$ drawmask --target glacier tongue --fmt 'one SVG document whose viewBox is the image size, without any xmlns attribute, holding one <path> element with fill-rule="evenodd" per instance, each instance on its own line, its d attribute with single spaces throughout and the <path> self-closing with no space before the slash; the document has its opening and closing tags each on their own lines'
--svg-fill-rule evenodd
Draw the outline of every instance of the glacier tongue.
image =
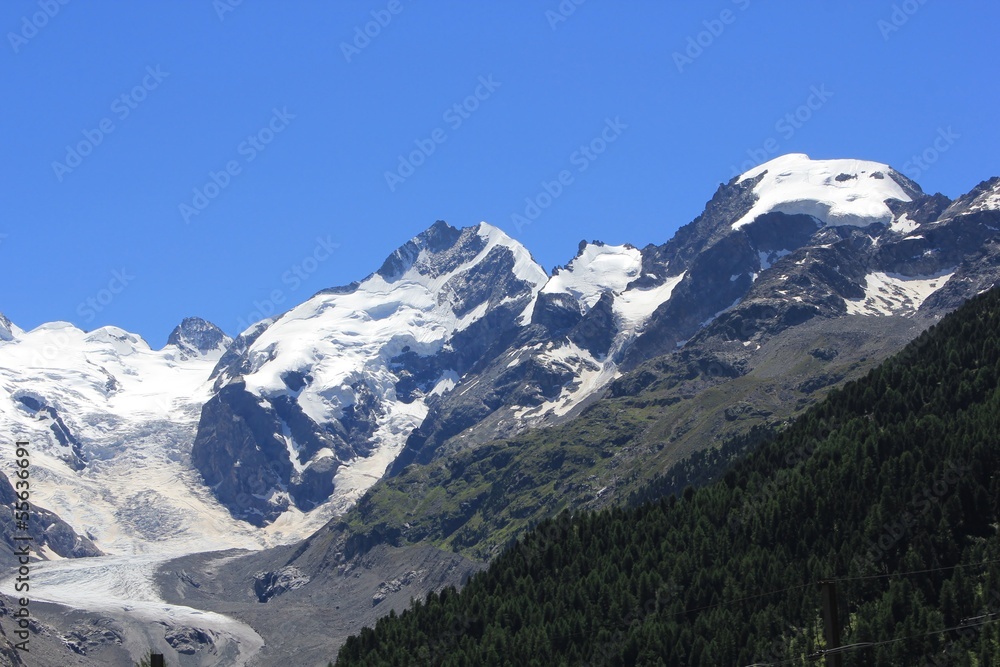
<svg viewBox="0 0 1000 667">
<path fill-rule="evenodd" d="M 163 555 L 154 555 L 89 558 L 34 564 L 32 573 L 32 602 L 48 602 L 103 614 L 117 619 L 123 630 L 123 644 L 135 657 L 144 656 L 149 649 L 148 628 L 196 628 L 206 632 L 212 643 L 212 650 L 219 664 L 246 665 L 263 647 L 264 641 L 256 631 L 247 624 L 218 613 L 167 603 L 159 596 L 154 579 L 157 569 L 170 557 Z M 14 577 L 10 576 L 0 582 L 0 591 L 15 598 L 24 594 L 16 592 Z"/>
</svg>

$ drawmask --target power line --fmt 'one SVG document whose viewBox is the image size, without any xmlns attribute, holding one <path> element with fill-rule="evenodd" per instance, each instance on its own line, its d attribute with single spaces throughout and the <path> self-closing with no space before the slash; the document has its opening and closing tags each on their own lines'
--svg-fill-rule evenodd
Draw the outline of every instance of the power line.
<svg viewBox="0 0 1000 667">
<path fill-rule="evenodd" d="M 868 575 L 862 576 L 833 578 L 832 581 L 843 582 L 877 579 L 894 577 L 907 576 L 918 574 L 925 574 L 934 572 L 954 570 L 954 569 L 982 567 L 988 565 L 1000 563 L 1000 559 L 995 559 L 978 563 L 962 564 L 957 565 L 904 572 L 888 573 L 876 575 Z"/>
<path fill-rule="evenodd" d="M 874 642 L 862 642 L 820 651 L 803 657 L 809 660 L 818 660 L 831 655 L 845 653 L 932 636 L 944 634 L 960 630 L 974 628 L 1000 621 L 1000 610 L 962 619 L 959 625 L 941 630 L 929 632 L 922 634 Z M 853 577 L 847 577 L 825 580 L 835 582 L 844 582 L 907 576 L 968 568 L 978 568 L 1000 563 L 1000 558 L 976 563 L 968 563 L 951 566 L 867 576 Z M 746 667 L 767 667 L 795 663 L 799 658 L 792 659 L 751 664 Z M 971 621 L 980 621 L 975 623 Z"/>
<path fill-rule="evenodd" d="M 808 660 L 818 660 L 824 658 L 828 655 L 838 653 L 844 653 L 922 638 L 966 629 L 979 627 L 999 621 L 1000 612 L 994 612 L 971 618 L 964 620 L 976 620 L 985 618 L 989 619 L 976 623 L 964 624 L 941 630 L 899 638 L 874 642 L 860 642 L 831 649 L 826 649 L 804 656 Z M 797 662 L 800 658 L 791 658 L 785 660 L 753 663 L 744 667 L 772 667 Z"/>
<path fill-rule="evenodd" d="M 922 638 L 971 628 L 980 627 L 1000 620 L 992 617 L 1000 616 L 1000 612 L 993 612 L 965 620 L 975 620 L 989 617 L 989 619 L 976 623 L 965 624 L 926 633 L 876 642 L 862 642 L 846 646 L 824 650 L 805 657 L 809 659 L 818 659 L 832 653 L 848 652 L 865 648 L 870 648 Z"/>
</svg>

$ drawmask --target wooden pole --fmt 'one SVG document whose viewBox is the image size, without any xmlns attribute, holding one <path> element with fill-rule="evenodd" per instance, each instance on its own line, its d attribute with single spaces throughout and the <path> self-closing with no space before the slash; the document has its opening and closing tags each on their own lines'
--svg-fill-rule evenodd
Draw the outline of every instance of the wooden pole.
<svg viewBox="0 0 1000 667">
<path fill-rule="evenodd" d="M 841 648 L 841 629 L 838 610 L 836 582 L 829 580 L 819 582 L 822 594 L 822 609 L 824 620 L 824 633 L 827 646 L 827 650 Z M 843 667 L 842 653 L 827 653 L 826 658 L 826 667 Z"/>
</svg>

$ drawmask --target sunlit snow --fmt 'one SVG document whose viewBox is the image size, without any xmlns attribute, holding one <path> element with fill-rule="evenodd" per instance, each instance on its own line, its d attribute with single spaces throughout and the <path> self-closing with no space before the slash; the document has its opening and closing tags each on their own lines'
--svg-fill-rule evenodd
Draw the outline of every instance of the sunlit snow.
<svg viewBox="0 0 1000 667">
<path fill-rule="evenodd" d="M 854 159 L 812 160 L 805 154 L 789 154 L 774 159 L 743 174 L 739 180 L 751 179 L 767 172 L 754 189 L 757 200 L 749 212 L 733 223 L 734 229 L 747 225 L 766 213 L 775 212 L 810 215 L 827 225 L 847 225 L 866 226 L 877 222 L 890 224 L 895 216 L 885 202 L 889 198 L 907 202 L 911 199 L 890 176 L 891 167 L 879 163 Z"/>
<path fill-rule="evenodd" d="M 874 272 L 866 276 L 865 297 L 858 299 L 845 299 L 848 313 L 864 315 L 896 315 L 914 313 L 929 296 L 942 287 L 955 274 L 953 270 L 926 277 L 909 277 L 881 272 Z"/>
</svg>

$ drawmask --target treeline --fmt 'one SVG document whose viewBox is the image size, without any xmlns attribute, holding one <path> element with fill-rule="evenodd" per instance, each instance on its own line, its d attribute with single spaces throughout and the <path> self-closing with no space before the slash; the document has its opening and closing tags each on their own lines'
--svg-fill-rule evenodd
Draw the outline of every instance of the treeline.
<svg viewBox="0 0 1000 667">
<path fill-rule="evenodd" d="M 978 296 L 864 378 L 843 387 L 778 434 L 767 437 L 714 484 L 656 498 L 691 474 L 661 479 L 644 492 L 639 506 L 554 518 L 536 527 L 458 592 L 450 588 L 428 596 L 400 615 L 392 614 L 348 640 L 337 657 L 337 666 L 422 665 L 688 665 L 811 664 L 824 647 L 817 581 L 837 578 L 845 644 L 865 644 L 843 654 L 845 666 L 952 665 L 968 667 L 1000 664 L 1000 474 L 1000 290 Z M 742 449 L 736 445 L 706 464 L 711 467 Z"/>
<path fill-rule="evenodd" d="M 642 487 L 628 496 L 625 506 L 632 507 L 673 495 L 681 495 L 688 486 L 701 487 L 721 477 L 742 457 L 776 435 L 778 429 L 776 425 L 758 425 L 751 428 L 747 434 L 729 439 L 719 447 L 702 449 L 670 467 L 666 472 L 656 476 Z"/>
</svg>

